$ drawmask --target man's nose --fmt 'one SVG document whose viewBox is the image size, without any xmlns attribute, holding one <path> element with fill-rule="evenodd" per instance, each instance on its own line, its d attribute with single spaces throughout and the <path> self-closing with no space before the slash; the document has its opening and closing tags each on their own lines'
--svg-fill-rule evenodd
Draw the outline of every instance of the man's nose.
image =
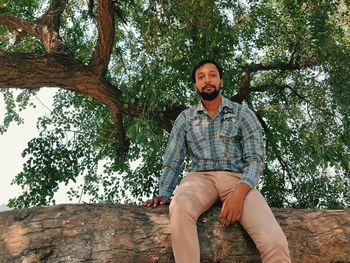
<svg viewBox="0 0 350 263">
<path fill-rule="evenodd" d="M 209 76 L 207 74 L 205 77 L 205 81 L 206 83 L 210 83 L 211 81 Z"/>
</svg>

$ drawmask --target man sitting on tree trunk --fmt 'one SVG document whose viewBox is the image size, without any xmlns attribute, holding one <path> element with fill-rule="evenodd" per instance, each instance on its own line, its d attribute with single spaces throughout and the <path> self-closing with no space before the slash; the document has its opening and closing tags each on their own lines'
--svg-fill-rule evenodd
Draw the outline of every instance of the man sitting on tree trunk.
<svg viewBox="0 0 350 263">
<path fill-rule="evenodd" d="M 170 204 L 170 218 L 171 240 L 174 255 L 176 263 L 195 263 L 200 262 L 200 251 L 196 224 L 199 216 L 213 205 L 219 197 L 223 204 L 220 215 L 220 225 L 228 226 L 238 221 L 252 238 L 261 254 L 262 262 L 277 263 L 290 262 L 288 243 L 284 234 L 264 198 L 255 188 L 263 171 L 263 160 L 265 152 L 261 125 L 253 112 L 248 108 L 225 98 L 221 95 L 220 90 L 223 86 L 222 69 L 215 61 L 205 60 L 197 64 L 192 73 L 192 77 L 195 89 L 201 97 L 201 103 L 182 112 L 175 121 L 164 157 L 164 166 L 160 182 L 159 196 L 147 200 L 144 204 L 148 206 L 153 206 Z M 182 164 L 187 151 L 191 158 L 191 170 L 181 181 L 170 203 L 170 198 L 178 183 Z"/>
</svg>

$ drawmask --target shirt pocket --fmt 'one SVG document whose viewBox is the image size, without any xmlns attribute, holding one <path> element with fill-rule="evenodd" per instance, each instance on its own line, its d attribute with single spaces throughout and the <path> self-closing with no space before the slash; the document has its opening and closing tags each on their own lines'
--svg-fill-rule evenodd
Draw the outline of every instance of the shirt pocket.
<svg viewBox="0 0 350 263">
<path fill-rule="evenodd" d="M 241 145 L 242 136 L 240 130 L 235 124 L 230 124 L 232 125 L 224 125 L 220 131 L 218 132 L 219 138 L 220 151 L 220 155 L 225 157 L 226 158 L 240 160 L 242 157 L 242 143 Z"/>
<path fill-rule="evenodd" d="M 197 158 L 204 159 L 208 158 L 210 155 L 210 148 L 209 141 L 208 141 L 204 127 L 194 127 L 188 131 L 186 137 L 189 150 L 191 155 Z"/>
</svg>

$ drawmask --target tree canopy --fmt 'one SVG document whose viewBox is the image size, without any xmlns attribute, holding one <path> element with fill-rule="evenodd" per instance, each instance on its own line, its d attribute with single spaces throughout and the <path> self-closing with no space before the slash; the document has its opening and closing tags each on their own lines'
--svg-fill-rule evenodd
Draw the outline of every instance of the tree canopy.
<svg viewBox="0 0 350 263">
<path fill-rule="evenodd" d="M 0 126 L 0 133 L 6 132 L 10 124 L 22 122 L 20 111 L 31 106 L 30 99 L 41 88 L 59 87 L 50 116 L 41 117 L 37 123 L 40 136 L 31 140 L 21 156 L 27 161 L 13 182 L 22 186 L 23 193 L 8 204 L 17 208 L 54 203 L 54 195 L 61 183 L 69 183 L 83 177 L 83 183 L 72 188 L 68 194 L 72 197 L 90 195 L 92 202 L 139 202 L 142 198 L 156 193 L 162 165 L 162 157 L 173 122 L 182 110 L 198 101 L 198 96 L 193 90 L 190 75 L 192 68 L 199 60 L 208 58 L 216 60 L 224 67 L 224 95 L 234 101 L 245 104 L 255 112 L 264 128 L 267 151 L 266 167 L 258 187 L 271 205 L 277 207 L 289 206 L 300 208 L 342 208 L 350 205 L 350 107 L 350 4 L 348 0 L 282 0 L 240 1 L 228 0 L 212 1 L 208 0 L 178 1 L 156 0 L 49 0 L 0 0 L 0 93 L 6 104 L 6 114 Z"/>
</svg>

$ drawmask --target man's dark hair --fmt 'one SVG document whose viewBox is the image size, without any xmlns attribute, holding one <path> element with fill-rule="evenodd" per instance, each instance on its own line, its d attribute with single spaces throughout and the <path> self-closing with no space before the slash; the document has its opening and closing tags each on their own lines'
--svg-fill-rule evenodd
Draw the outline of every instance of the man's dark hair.
<svg viewBox="0 0 350 263">
<path fill-rule="evenodd" d="M 223 75 L 223 70 L 221 66 L 216 62 L 212 60 L 209 59 L 203 60 L 196 64 L 192 72 L 192 82 L 196 84 L 195 73 L 197 70 L 198 69 L 202 66 L 209 63 L 214 64 L 218 70 L 220 77 L 221 80 Z"/>
</svg>

